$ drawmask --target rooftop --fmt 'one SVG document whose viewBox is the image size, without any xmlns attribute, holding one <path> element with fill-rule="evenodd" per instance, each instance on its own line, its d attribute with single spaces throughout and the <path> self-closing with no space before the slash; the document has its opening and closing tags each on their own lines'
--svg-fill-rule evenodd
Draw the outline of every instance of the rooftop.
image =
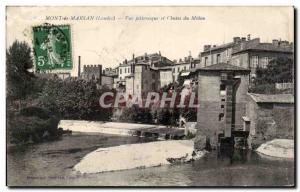
<svg viewBox="0 0 300 192">
<path fill-rule="evenodd" d="M 220 49 L 228 48 L 233 46 L 234 44 L 234 42 L 229 42 L 231 43 L 226 43 L 218 46 L 212 47 L 208 50 L 203 51 L 202 53 L 204 53 L 217 50 Z"/>
<path fill-rule="evenodd" d="M 241 46 L 237 46 L 234 50 L 233 48 L 233 54 L 242 52 L 251 50 L 255 51 L 262 51 L 275 52 L 279 52 L 292 53 L 293 52 L 293 48 L 290 44 L 288 45 L 283 46 L 281 45 L 275 45 L 272 43 L 248 43 L 248 45 L 246 41 L 246 43 L 243 48 Z"/>
<path fill-rule="evenodd" d="M 260 94 L 248 93 L 249 96 L 257 103 L 294 103 L 294 95 L 290 94 Z"/>
</svg>

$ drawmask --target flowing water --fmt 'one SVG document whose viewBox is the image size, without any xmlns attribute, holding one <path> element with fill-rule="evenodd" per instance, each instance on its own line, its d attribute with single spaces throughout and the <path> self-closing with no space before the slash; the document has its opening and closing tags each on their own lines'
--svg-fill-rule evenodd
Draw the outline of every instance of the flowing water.
<svg viewBox="0 0 300 192">
<path fill-rule="evenodd" d="M 157 186 L 260 186 L 289 186 L 294 185 L 294 161 L 291 161 L 262 157 L 254 152 L 248 151 L 234 151 L 234 153 L 228 156 L 221 155 L 216 152 L 210 153 L 201 159 L 188 164 L 172 165 L 141 169 L 136 169 L 121 171 L 92 174 L 81 174 L 77 173 L 72 170 L 73 166 L 79 162 L 86 154 L 100 147 L 107 147 L 133 143 L 149 142 L 149 139 L 134 137 L 123 137 L 108 135 L 92 135 L 78 134 L 76 135 L 64 136 L 61 140 L 28 146 L 20 147 L 9 147 L 7 150 L 7 182 L 9 186 Z"/>
</svg>

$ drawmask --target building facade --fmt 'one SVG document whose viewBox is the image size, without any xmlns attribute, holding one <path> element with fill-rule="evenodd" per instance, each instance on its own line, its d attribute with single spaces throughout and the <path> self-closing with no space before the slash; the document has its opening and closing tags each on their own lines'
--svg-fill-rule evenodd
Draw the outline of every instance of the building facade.
<svg viewBox="0 0 300 192">
<path fill-rule="evenodd" d="M 276 138 L 282 138 L 289 139 L 293 138 L 294 132 L 294 96 L 291 94 L 278 94 L 272 95 L 248 93 L 248 101 L 246 107 L 246 113 L 244 119 L 244 124 L 250 132 L 248 140 L 249 146 L 254 145 L 258 145 L 266 141 Z"/>
<path fill-rule="evenodd" d="M 232 138 L 237 131 L 243 131 L 243 123 L 242 114 L 245 114 L 248 88 L 248 78 L 250 70 L 223 63 L 221 63 L 198 69 L 198 100 L 199 106 L 197 114 L 197 134 L 195 142 L 195 148 L 202 150 L 206 146 L 216 147 L 222 138 Z"/>
<path fill-rule="evenodd" d="M 83 72 L 81 74 L 81 78 L 88 81 L 94 81 L 100 84 L 101 84 L 102 70 L 102 65 L 98 64 L 96 65 L 84 65 L 83 68 Z"/>
<path fill-rule="evenodd" d="M 181 72 L 189 71 L 198 67 L 200 67 L 200 59 L 196 59 L 190 56 L 187 56 L 189 57 L 186 57 L 182 60 L 183 59 L 179 59 L 179 61 L 174 61 L 172 68 L 172 82 L 173 82 L 177 81 L 179 76 Z"/>
<path fill-rule="evenodd" d="M 286 57 L 293 58 L 293 44 L 287 41 L 283 41 L 274 39 L 271 43 L 262 43 L 259 38 L 251 39 L 249 34 L 247 37 L 234 37 L 232 42 L 217 46 L 215 45 L 204 45 L 203 51 L 199 55 L 201 59 L 201 67 L 204 67 L 220 63 L 227 63 L 236 66 L 245 68 L 251 70 L 251 76 L 254 77 L 255 75 L 255 71 L 257 67 L 266 68 L 270 61 L 276 58 L 281 57 Z"/>
<path fill-rule="evenodd" d="M 293 58 L 293 43 L 285 41 L 273 40 L 273 43 L 261 43 L 259 37 L 250 41 L 246 41 L 236 45 L 233 47 L 232 56 L 232 60 L 231 62 L 233 65 L 243 67 L 251 70 L 251 77 L 255 77 L 256 68 L 260 67 L 261 68 L 266 68 L 271 61 L 277 58 L 284 57 Z"/>
</svg>

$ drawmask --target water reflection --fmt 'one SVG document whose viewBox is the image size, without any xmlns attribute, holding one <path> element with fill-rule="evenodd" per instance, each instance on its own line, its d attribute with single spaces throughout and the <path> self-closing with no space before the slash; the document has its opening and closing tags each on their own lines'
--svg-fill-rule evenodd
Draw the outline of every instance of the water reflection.
<svg viewBox="0 0 300 192">
<path fill-rule="evenodd" d="M 117 145 L 133 143 L 147 142 L 150 141 L 136 137 L 121 137 L 105 135 L 73 135 L 64 137 L 62 140 L 53 142 L 39 144 L 28 147 L 12 148 L 8 149 L 7 162 L 8 185 L 45 185 L 62 186 L 66 185 L 85 186 L 246 186 L 278 186 L 293 185 L 294 181 L 294 168 L 293 161 L 285 161 L 281 159 L 273 159 L 263 158 L 254 152 L 245 150 L 237 150 L 213 151 L 205 156 L 201 159 L 188 164 L 164 166 L 158 167 L 92 174 L 78 174 L 71 169 L 83 157 L 88 153 L 100 147 L 107 147 Z"/>
</svg>

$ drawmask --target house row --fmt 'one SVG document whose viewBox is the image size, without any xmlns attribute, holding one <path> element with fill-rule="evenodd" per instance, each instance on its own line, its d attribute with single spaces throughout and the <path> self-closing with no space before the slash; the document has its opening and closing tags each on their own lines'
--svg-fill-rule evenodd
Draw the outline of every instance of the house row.
<svg viewBox="0 0 300 192">
<path fill-rule="evenodd" d="M 161 88 L 169 84 L 177 81 L 179 76 L 181 76 L 186 79 L 185 84 L 194 83 L 193 74 L 197 69 L 219 64 L 227 64 L 251 70 L 248 78 L 250 87 L 252 81 L 255 77 L 255 72 L 257 67 L 266 68 L 269 62 L 278 57 L 286 57 L 293 58 L 293 43 L 286 41 L 278 40 L 274 39 L 271 43 L 262 43 L 259 38 L 251 39 L 250 34 L 246 37 L 234 37 L 231 42 L 220 45 L 204 45 L 203 51 L 199 53 L 198 57 L 194 58 L 190 55 L 182 59 L 176 60 L 171 60 L 159 53 L 146 54 L 135 57 L 134 53 L 130 59 L 126 59 L 115 68 L 107 68 L 103 70 L 101 65 L 90 65 L 84 66 L 81 77 L 88 80 L 97 79 L 100 84 L 108 87 L 122 90 L 131 95 L 136 94 L 140 95 L 145 94 L 150 91 L 157 91 Z"/>
</svg>

